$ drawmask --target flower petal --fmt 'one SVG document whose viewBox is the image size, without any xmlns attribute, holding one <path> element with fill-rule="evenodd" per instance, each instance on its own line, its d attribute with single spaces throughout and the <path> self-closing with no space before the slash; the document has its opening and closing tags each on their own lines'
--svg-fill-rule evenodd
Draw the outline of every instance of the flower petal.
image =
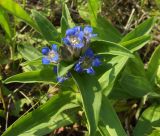
<svg viewBox="0 0 160 136">
<path fill-rule="evenodd" d="M 81 42 L 82 42 L 84 37 L 84 33 L 82 31 L 80 32 L 76 35 Z"/>
<path fill-rule="evenodd" d="M 78 32 L 82 31 L 82 28 L 79 26 L 75 26 L 74 29 L 77 33 Z"/>
<path fill-rule="evenodd" d="M 101 65 L 101 60 L 100 62 L 99 58 L 94 58 L 92 62 L 92 66 L 95 66 L 96 67 Z"/>
<path fill-rule="evenodd" d="M 87 25 L 84 29 L 84 33 L 92 33 L 93 29 L 92 27 L 88 26 Z"/>
<path fill-rule="evenodd" d="M 46 57 L 43 57 L 42 60 L 42 64 L 50 64 L 50 60 Z"/>
<path fill-rule="evenodd" d="M 43 55 L 47 55 L 49 53 L 50 49 L 48 47 L 44 47 L 43 49 L 42 47 L 42 53 Z"/>
<path fill-rule="evenodd" d="M 65 45 L 70 45 L 69 37 L 64 38 L 62 39 Z"/>
<path fill-rule="evenodd" d="M 77 31 L 73 28 L 69 28 L 71 29 L 67 29 L 66 32 L 66 36 L 70 36 L 75 34 L 76 32 Z"/>
<path fill-rule="evenodd" d="M 83 70 L 80 64 L 78 62 L 75 66 L 74 70 L 78 72 L 82 72 Z"/>
<path fill-rule="evenodd" d="M 80 48 L 84 47 L 84 44 L 82 42 L 75 45 L 76 48 Z"/>
<path fill-rule="evenodd" d="M 52 50 L 55 51 L 59 50 L 58 49 L 56 44 L 53 44 L 52 46 Z"/>
<path fill-rule="evenodd" d="M 92 57 L 90 58 L 94 57 L 94 54 L 91 48 L 88 48 L 85 53 L 85 56 Z"/>
<path fill-rule="evenodd" d="M 86 70 L 87 74 L 93 74 L 91 75 L 95 74 L 95 72 L 93 68 L 91 67 L 87 69 Z"/>
</svg>

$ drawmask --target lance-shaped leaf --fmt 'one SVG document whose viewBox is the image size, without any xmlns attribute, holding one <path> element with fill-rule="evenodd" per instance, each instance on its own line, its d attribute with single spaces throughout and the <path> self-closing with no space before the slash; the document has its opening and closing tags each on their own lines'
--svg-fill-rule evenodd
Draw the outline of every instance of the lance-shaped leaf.
<svg viewBox="0 0 160 136">
<path fill-rule="evenodd" d="M 97 41 L 95 41 L 91 43 L 91 45 L 93 49 L 95 52 L 95 53 L 100 54 L 107 54 L 116 55 L 123 56 L 134 57 L 134 56 L 129 50 L 124 47 L 121 46 L 115 43 L 107 41 L 99 40 Z"/>
<path fill-rule="evenodd" d="M 59 35 L 56 29 L 49 20 L 38 12 L 34 10 L 33 9 L 32 14 L 33 15 L 35 22 L 36 22 L 38 27 L 40 31 L 40 32 L 45 39 L 51 43 L 53 42 L 51 41 L 56 41 Z"/>
<path fill-rule="evenodd" d="M 96 77 L 88 75 L 83 74 L 79 74 L 75 72 L 72 72 L 72 75 L 74 79 L 78 86 L 80 93 L 81 91 L 83 106 L 84 110 L 87 120 L 87 121 L 89 128 L 89 134 L 92 136 L 94 136 L 96 132 L 99 119 L 99 115 L 101 107 L 101 102 L 102 96 L 101 91 L 101 87 L 96 78 Z"/>
<path fill-rule="evenodd" d="M 29 24 L 31 26 L 38 31 L 39 31 L 38 27 L 37 26 L 31 18 L 22 7 L 20 7 L 17 3 L 12 0 L 0 0 L 0 6 L 12 14 L 21 19 L 25 22 Z"/>
<path fill-rule="evenodd" d="M 139 119 L 137 124 L 136 127 L 135 127 L 133 132 L 134 136 L 138 136 L 147 135 L 149 134 L 153 131 L 154 127 L 160 127 L 160 106 L 158 105 L 154 105 L 148 108 L 144 111 Z"/>
<path fill-rule="evenodd" d="M 150 59 L 148 64 L 147 75 L 149 80 L 154 84 L 155 82 L 156 77 L 158 69 L 160 65 L 160 46 L 158 46 L 153 53 Z"/>
<path fill-rule="evenodd" d="M 4 11 L 1 7 L 0 10 L 0 23 L 2 27 L 5 31 L 6 33 L 9 37 L 11 39 L 13 35 L 13 32 L 11 28 L 9 20 L 8 15 L 5 10 Z"/>
<path fill-rule="evenodd" d="M 3 136 L 21 136 L 36 135 L 41 136 L 46 134 L 54 130 L 55 129 L 71 123 L 75 120 L 75 115 L 70 114 L 72 113 L 66 114 L 68 113 L 62 113 L 63 111 L 71 109 L 72 109 L 73 112 L 75 110 L 72 108 L 78 107 L 78 106 L 75 93 L 74 93 L 68 91 L 61 93 L 54 96 L 48 101 L 46 103 L 35 110 L 20 118 L 9 127 L 2 135 Z"/>
<path fill-rule="evenodd" d="M 97 16 L 101 9 L 101 0 L 88 0 L 88 7 L 90 15 L 90 19 L 91 23 L 92 26 L 96 26 L 96 21 L 97 23 L 96 19 L 97 21 Z"/>
<path fill-rule="evenodd" d="M 151 36 L 149 35 L 143 35 L 145 36 L 141 36 L 137 38 L 133 39 L 130 40 L 125 42 L 122 42 L 119 44 L 123 46 L 132 52 L 134 52 L 140 49 L 146 45 L 149 41 L 151 38 Z"/>
<path fill-rule="evenodd" d="M 96 34 L 97 32 L 97 37 L 103 40 L 114 42 L 116 42 L 116 43 L 120 41 L 121 41 L 122 37 L 122 36 L 118 30 L 107 20 L 99 15 L 97 18 L 97 25 L 95 29 L 94 28 L 95 32 Z"/>
<path fill-rule="evenodd" d="M 64 3 L 62 3 L 62 10 L 61 25 L 61 36 L 64 37 L 65 35 L 65 33 L 67 29 L 75 26 L 75 25 L 70 15 L 69 9 L 68 8 L 66 4 Z"/>
<path fill-rule="evenodd" d="M 124 67 L 128 60 L 128 57 L 124 56 L 116 56 L 115 58 L 114 56 L 110 62 L 111 68 L 108 70 L 107 68 L 106 71 L 99 79 L 99 81 L 102 87 L 104 95 L 107 96 L 111 91 L 113 87 L 114 83 L 117 78 L 117 77 L 121 71 Z"/>
<path fill-rule="evenodd" d="M 17 82 L 24 83 L 33 83 L 37 82 L 46 83 L 56 83 L 56 75 L 53 71 L 53 70 L 52 66 L 51 68 L 45 68 L 41 70 L 34 71 L 21 73 L 10 77 L 5 80 L 4 83 L 8 84 L 9 83 Z"/>
<path fill-rule="evenodd" d="M 69 71 L 74 65 L 74 63 L 69 65 L 67 63 L 63 62 L 62 62 L 58 64 L 58 76 L 60 76 L 60 77 L 65 75 L 65 73 L 66 75 L 68 71 L 69 73 Z"/>
<path fill-rule="evenodd" d="M 20 45 L 17 47 L 19 52 L 25 60 L 27 60 L 31 61 L 42 57 L 42 53 L 39 52 L 41 51 L 39 51 L 34 47 L 32 45 L 24 44 L 25 45 Z"/>
<path fill-rule="evenodd" d="M 99 131 L 102 136 L 127 136 L 127 135 L 124 130 L 119 119 L 118 118 L 118 117 L 114 109 L 110 103 L 107 97 L 105 96 L 102 97 L 102 102 L 100 116 L 100 120 L 98 125 Z"/>
<path fill-rule="evenodd" d="M 142 36 L 146 34 L 149 34 L 155 23 L 155 18 L 153 17 L 151 18 L 150 18 L 145 21 L 136 27 L 136 28 L 126 35 L 124 37 L 121 41 L 122 42 L 131 40 L 138 37 Z"/>
</svg>

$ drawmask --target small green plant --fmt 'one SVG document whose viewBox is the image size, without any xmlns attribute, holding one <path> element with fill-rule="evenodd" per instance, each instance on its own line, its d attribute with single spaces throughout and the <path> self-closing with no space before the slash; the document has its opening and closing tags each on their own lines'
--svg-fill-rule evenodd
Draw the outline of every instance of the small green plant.
<svg viewBox="0 0 160 136">
<path fill-rule="evenodd" d="M 39 39 L 45 42 L 41 46 L 42 53 L 41 54 L 40 49 L 25 43 L 19 43 L 16 48 L 15 44 L 11 47 L 12 57 L 12 61 L 17 50 L 26 61 L 20 64 L 24 72 L 9 77 L 3 81 L 4 84 L 15 83 L 13 82 L 26 83 L 38 83 L 49 84 L 54 88 L 58 89 L 58 93 L 49 98 L 49 92 L 44 95 L 40 100 L 41 102 L 44 98 L 48 97 L 49 100 L 45 101 L 42 105 L 26 114 L 22 116 L 6 129 L 2 136 L 35 135 L 39 136 L 47 134 L 58 128 L 66 126 L 75 123 L 83 125 L 87 128 L 86 135 L 94 136 L 126 136 L 128 135 L 122 125 L 112 104 L 120 99 L 137 99 L 141 100 L 141 104 L 138 108 L 136 115 L 138 122 L 133 130 L 133 136 L 142 136 L 146 134 L 157 133 L 158 129 L 155 130 L 154 127 L 160 127 L 159 109 L 158 100 L 157 103 L 152 103 L 152 100 L 160 97 L 159 90 L 160 73 L 159 67 L 160 49 L 158 46 L 153 54 L 149 62 L 147 69 L 144 69 L 144 65 L 137 52 L 149 42 L 151 38 L 150 32 L 155 24 L 155 18 L 153 17 L 149 18 L 139 25 L 133 30 L 124 36 L 106 20 L 98 14 L 101 5 L 99 0 L 88 0 L 89 25 L 80 26 L 75 24 L 72 20 L 67 5 L 62 1 L 62 13 L 60 29 L 56 29 L 48 19 L 37 11 L 33 10 L 31 12 L 31 17 L 16 3 L 11 0 L 0 0 L 0 23 L 8 36 L 11 43 L 14 41 L 15 34 L 11 30 L 10 24 L 6 17 L 10 13 L 29 25 L 36 31 L 34 31 L 38 36 Z M 147 101 L 151 102 L 151 105 L 141 114 L 143 104 Z M 49 45 L 44 47 L 45 44 Z"/>
</svg>

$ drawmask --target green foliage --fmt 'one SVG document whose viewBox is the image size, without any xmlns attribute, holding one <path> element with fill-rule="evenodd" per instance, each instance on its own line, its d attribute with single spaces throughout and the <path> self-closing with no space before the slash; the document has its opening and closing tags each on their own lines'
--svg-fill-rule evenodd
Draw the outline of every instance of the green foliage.
<svg viewBox="0 0 160 136">
<path fill-rule="evenodd" d="M 154 105 L 150 107 L 145 110 L 142 114 L 134 130 L 134 136 L 138 136 L 147 135 L 151 133 L 154 128 L 152 127 L 159 127 L 160 123 L 160 116 L 159 118 L 160 111 L 160 107 L 158 105 Z"/>
<path fill-rule="evenodd" d="M 121 41 L 122 42 L 130 40 L 144 35 L 149 33 L 154 25 L 155 23 L 155 18 L 153 17 L 146 20 L 146 21 L 142 23 L 138 26 L 132 31 L 126 35 L 125 35 Z"/>
<path fill-rule="evenodd" d="M 75 120 L 75 116 L 68 115 L 67 111 L 66 113 L 63 111 L 70 109 L 74 110 L 73 109 L 73 108 L 78 107 L 76 100 L 76 95 L 71 92 L 67 92 L 56 95 L 45 104 L 40 107 L 34 111 L 32 112 L 31 112 L 25 116 L 23 116 L 8 128 L 2 136 L 10 136 L 10 135 L 14 136 L 21 135 L 25 136 L 30 135 L 37 135 L 41 136 L 46 134 L 52 131 L 52 129 L 55 129 L 60 127 L 64 125 L 70 124 Z"/>
<path fill-rule="evenodd" d="M 40 31 L 40 32 L 45 39 L 49 42 L 52 43 L 52 41 L 56 41 L 57 40 L 59 35 L 56 29 L 49 20 L 48 20 L 42 15 L 40 13 L 36 11 L 32 11 L 32 15 Z"/>
<path fill-rule="evenodd" d="M 19 18 L 23 20 L 22 21 L 26 22 L 27 23 L 34 28 L 34 29 L 39 30 L 37 26 L 33 20 L 31 18 L 26 12 L 27 11 L 23 10 L 23 8 L 17 4 L 17 3 L 12 0 L 0 0 L 0 6 L 6 10 L 7 11 Z"/>
<path fill-rule="evenodd" d="M 30 45 L 26 44 L 22 45 L 19 45 L 18 48 L 19 53 L 20 53 L 25 60 L 29 60 L 29 61 L 37 59 L 41 57 L 42 57 L 42 55 L 37 49 Z"/>
<path fill-rule="evenodd" d="M 0 9 L 0 23 L 2 27 L 5 31 L 6 33 L 9 37 L 10 38 L 12 38 L 13 34 L 13 32 L 10 25 L 9 20 L 9 18 L 6 12 L 1 8 Z"/>
<path fill-rule="evenodd" d="M 97 25 L 96 21 L 97 23 L 97 18 L 99 11 L 100 13 L 101 5 L 101 0 L 88 0 L 88 7 L 90 15 L 90 21 L 92 26 L 96 26 Z"/>
<path fill-rule="evenodd" d="M 99 131 L 100 132 L 102 136 L 127 136 L 127 135 L 124 130 L 120 122 L 120 121 L 117 116 L 115 111 L 109 101 L 107 97 L 103 96 L 102 99 L 102 105 L 100 115 L 100 119 L 98 127 Z"/>
<path fill-rule="evenodd" d="M 103 40 L 114 42 L 119 42 L 121 40 L 122 36 L 117 29 L 104 18 L 103 18 L 100 16 L 97 17 L 96 33 L 97 33 L 99 38 Z"/>
<path fill-rule="evenodd" d="M 123 47 L 115 43 L 110 42 L 106 41 L 102 41 L 102 40 L 100 41 L 98 40 L 91 43 L 91 44 L 93 48 L 97 53 L 98 54 L 108 54 L 115 55 L 124 56 L 133 57 L 135 56 L 131 53 L 130 52 L 130 51 Z"/>
<path fill-rule="evenodd" d="M 150 59 L 149 63 L 148 64 L 147 75 L 149 80 L 153 83 L 155 83 L 155 81 L 158 70 L 160 63 L 160 46 L 159 46 L 155 49 L 154 53 L 153 53 L 151 58 Z"/>
<path fill-rule="evenodd" d="M 81 76 L 78 74 L 74 72 L 72 74 L 74 79 L 77 84 L 82 96 L 82 100 L 84 109 L 86 116 L 89 127 L 89 134 L 94 136 L 96 132 L 99 119 L 99 115 L 101 107 L 102 96 L 101 87 L 96 78 L 94 77 L 89 77 L 86 75 Z"/>
<path fill-rule="evenodd" d="M 8 78 L 3 82 L 6 83 L 10 83 L 14 82 L 27 83 L 33 83 L 37 82 L 42 83 L 55 83 L 56 81 L 56 76 L 53 72 L 53 68 L 43 68 L 45 69 L 35 71 L 25 72 L 12 76 Z"/>
<path fill-rule="evenodd" d="M 63 8 L 62 9 L 61 25 L 61 36 L 64 37 L 65 35 L 65 33 L 67 29 L 72 27 L 76 25 L 74 24 L 70 15 L 70 14 L 69 10 L 66 4 L 62 3 Z"/>
</svg>

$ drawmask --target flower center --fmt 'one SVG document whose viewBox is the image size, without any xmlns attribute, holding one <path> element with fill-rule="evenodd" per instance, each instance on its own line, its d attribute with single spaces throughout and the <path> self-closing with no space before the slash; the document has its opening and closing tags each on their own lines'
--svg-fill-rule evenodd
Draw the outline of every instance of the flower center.
<svg viewBox="0 0 160 136">
<path fill-rule="evenodd" d="M 55 57 L 55 55 L 54 51 L 50 51 L 48 54 L 49 59 L 51 59 Z"/>
<path fill-rule="evenodd" d="M 91 67 L 92 63 L 92 59 L 93 58 L 85 57 L 83 63 L 82 61 L 82 65 L 81 65 L 84 69 L 87 68 Z"/>
<path fill-rule="evenodd" d="M 78 44 L 80 42 L 78 38 L 74 36 L 71 36 L 70 38 L 70 42 L 74 45 Z"/>
</svg>

